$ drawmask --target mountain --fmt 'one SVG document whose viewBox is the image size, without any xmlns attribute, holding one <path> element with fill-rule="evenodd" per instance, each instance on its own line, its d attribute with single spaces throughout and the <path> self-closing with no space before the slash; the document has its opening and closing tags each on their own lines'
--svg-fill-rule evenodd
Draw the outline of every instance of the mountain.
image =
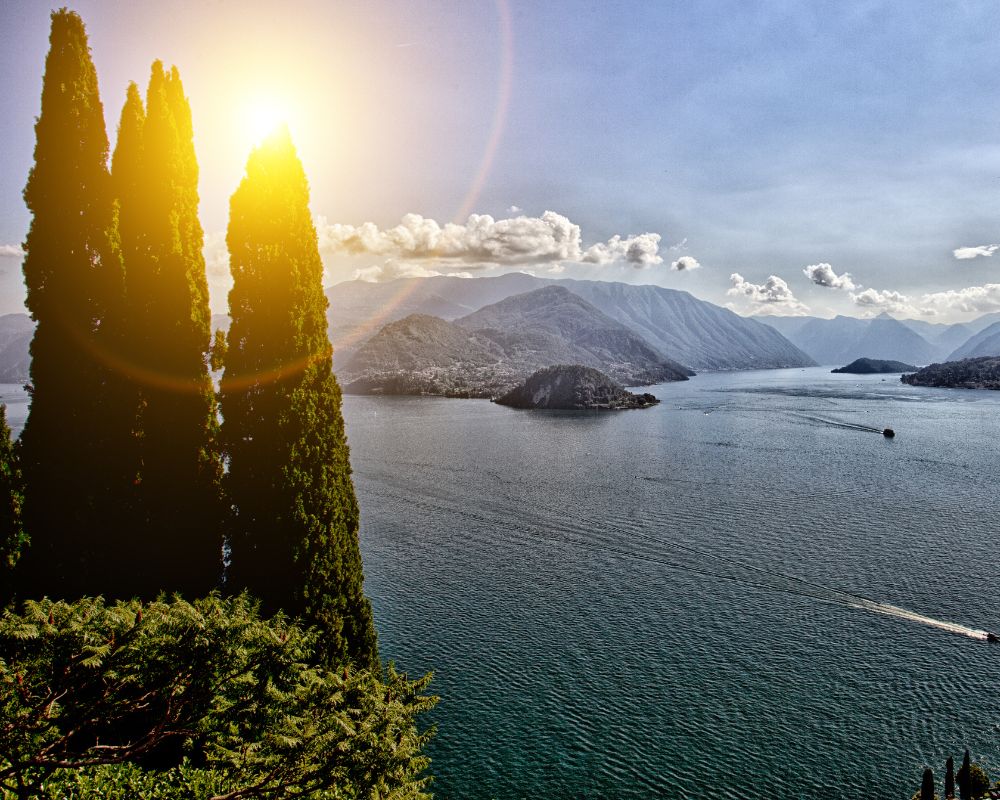
<svg viewBox="0 0 1000 800">
<path fill-rule="evenodd" d="M 887 360 L 877 360 L 865 358 L 861 358 L 844 367 L 831 370 L 832 373 L 859 374 L 903 373 L 917 370 L 918 367 L 897 361 Z"/>
<path fill-rule="evenodd" d="M 949 355 L 946 360 L 953 361 L 969 358 L 992 356 L 1000 356 L 1000 320 L 975 334 Z"/>
<path fill-rule="evenodd" d="M 551 285 L 499 301 L 453 322 L 427 315 L 412 315 L 384 326 L 377 334 L 362 344 L 338 371 L 347 392 L 420 393 L 466 396 L 492 396 L 507 390 L 539 368 L 557 364 L 574 363 L 600 369 L 624 384 L 635 385 L 686 379 L 692 370 L 668 359 L 639 336 L 565 288 Z"/>
<path fill-rule="evenodd" d="M 901 381 L 910 385 L 919 386 L 1000 390 L 1000 357 L 980 357 L 929 365 L 915 373 L 902 375 Z"/>
<path fill-rule="evenodd" d="M 646 408 L 660 401 L 649 393 L 633 394 L 596 369 L 579 365 L 556 365 L 536 371 L 522 384 L 496 400 L 498 404 L 524 409 L 551 409 L 582 410 L 589 409 L 612 410 L 634 408 Z"/>
<path fill-rule="evenodd" d="M 30 359 L 30 345 L 34 330 L 34 324 L 27 314 L 9 314 L 0 316 L 0 383 L 23 383 L 29 379 Z"/>
<path fill-rule="evenodd" d="M 646 384 L 665 379 L 682 379 L 694 373 L 688 368 L 666 357 L 642 337 L 563 286 L 551 285 L 502 300 L 457 320 L 455 324 L 489 338 L 504 348 L 509 358 L 546 366 L 557 363 L 576 363 L 600 368 L 628 385 Z M 555 357 L 561 350 L 568 358 Z"/>
<path fill-rule="evenodd" d="M 649 285 L 639 286 L 601 281 L 557 280 L 543 279 L 521 273 L 509 273 L 498 277 L 465 279 L 450 276 L 404 279 L 378 284 L 352 280 L 328 288 L 330 333 L 335 347 L 335 366 L 349 362 L 352 352 L 387 323 L 415 313 L 430 314 L 450 321 L 500 300 L 546 286 L 563 286 L 640 336 L 664 355 L 697 369 L 743 369 L 814 365 L 813 360 L 772 328 L 682 292 Z"/>
<path fill-rule="evenodd" d="M 601 281 L 564 280 L 560 283 L 590 302 L 605 313 L 639 333 L 662 352 L 697 369 L 714 370 L 775 368 L 811 366 L 816 362 L 779 333 L 756 320 L 742 317 L 726 309 L 695 298 L 686 292 L 649 285 L 641 286 Z"/>
<path fill-rule="evenodd" d="M 908 326 L 885 313 L 873 319 L 863 319 L 841 316 L 830 319 L 814 318 L 794 329 L 781 322 L 777 324 L 785 329 L 787 338 L 821 364 L 845 364 L 860 358 L 903 361 L 908 363 L 923 364 L 931 363 L 939 352 L 934 346 Z"/>
</svg>

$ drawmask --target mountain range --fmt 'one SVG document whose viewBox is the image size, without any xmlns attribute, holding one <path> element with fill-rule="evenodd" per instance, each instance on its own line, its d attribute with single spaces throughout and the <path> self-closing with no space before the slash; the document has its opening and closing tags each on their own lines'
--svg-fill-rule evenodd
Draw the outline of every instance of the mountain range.
<svg viewBox="0 0 1000 800">
<path fill-rule="evenodd" d="M 451 322 L 511 296 L 546 287 L 561 286 L 637 334 L 662 355 L 697 370 L 776 368 L 814 365 L 815 361 L 774 329 L 757 320 L 746 318 L 684 292 L 655 286 L 595 281 L 543 279 L 521 273 L 511 273 L 496 277 L 471 279 L 448 276 L 399 279 L 385 283 L 343 282 L 328 289 L 330 333 L 337 353 L 335 367 L 348 363 L 355 350 L 387 324 L 414 313 L 435 316 Z"/>
<path fill-rule="evenodd" d="M 917 320 L 897 320 L 886 314 L 871 320 L 843 317 L 831 319 L 804 316 L 746 318 L 684 292 L 648 285 L 642 286 L 601 281 L 543 279 L 523 273 L 512 273 L 490 278 L 459 278 L 451 276 L 400 279 L 384 283 L 346 281 L 327 289 L 329 331 L 335 347 L 335 366 L 339 371 L 383 326 L 413 314 L 430 315 L 451 323 L 512 296 L 548 286 L 562 286 L 637 335 L 664 357 L 699 371 L 807 366 L 817 363 L 838 366 L 863 357 L 898 360 L 916 364 L 973 357 L 1000 355 L 1000 312 L 986 314 L 966 323 L 946 324 Z M 0 382 L 17 383 L 27 381 L 33 324 L 27 314 L 0 315 Z M 228 316 L 213 315 L 213 327 L 228 327 Z"/>
<path fill-rule="evenodd" d="M 987 351 L 995 348 L 999 343 L 982 334 L 1000 321 L 1000 313 L 986 314 L 973 321 L 948 325 L 917 320 L 898 320 L 886 313 L 871 319 L 838 316 L 831 319 L 812 317 L 761 317 L 762 321 L 774 328 L 818 362 L 825 365 L 839 365 L 863 358 L 896 360 L 921 365 L 963 357 L 954 355 L 964 350 L 967 342 L 977 339 Z M 976 352 L 980 355 L 1000 355 L 1000 352 Z"/>
<path fill-rule="evenodd" d="M 969 358 L 1000 356 L 1000 320 L 976 333 L 948 356 L 947 361 L 954 361 Z"/>
<path fill-rule="evenodd" d="M 10 314 L 0 316 L 0 383 L 22 383 L 28 379 L 30 363 L 30 344 L 34 331 L 34 325 L 29 316 L 25 314 Z"/>
<path fill-rule="evenodd" d="M 498 396 L 539 369 L 555 364 L 575 364 L 599 369 L 628 386 L 687 379 L 692 370 L 664 356 L 640 336 L 563 286 L 550 285 L 521 294 L 508 297 L 451 322 L 430 315 L 412 314 L 388 324 L 358 348 L 337 371 L 348 392 L 423 393 L 464 396 Z"/>
</svg>

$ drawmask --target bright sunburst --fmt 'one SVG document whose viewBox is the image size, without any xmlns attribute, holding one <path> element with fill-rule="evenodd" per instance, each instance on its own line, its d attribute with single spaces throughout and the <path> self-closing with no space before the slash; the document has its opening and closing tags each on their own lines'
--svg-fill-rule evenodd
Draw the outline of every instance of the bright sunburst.
<svg viewBox="0 0 1000 800">
<path fill-rule="evenodd" d="M 260 96 L 251 99 L 245 106 L 244 115 L 244 126 L 247 134 L 256 145 L 281 126 L 290 124 L 289 108 L 281 99 L 273 96 Z"/>
</svg>

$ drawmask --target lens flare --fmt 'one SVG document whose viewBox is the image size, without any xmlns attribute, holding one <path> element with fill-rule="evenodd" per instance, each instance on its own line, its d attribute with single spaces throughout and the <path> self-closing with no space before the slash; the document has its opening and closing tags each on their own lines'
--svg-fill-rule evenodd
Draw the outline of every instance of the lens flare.
<svg viewBox="0 0 1000 800">
<path fill-rule="evenodd" d="M 288 105 L 278 97 L 265 95 L 253 98 L 247 102 L 243 114 L 243 126 L 246 134 L 253 144 L 259 144 L 271 134 L 281 127 L 290 125 L 290 111 Z"/>
</svg>

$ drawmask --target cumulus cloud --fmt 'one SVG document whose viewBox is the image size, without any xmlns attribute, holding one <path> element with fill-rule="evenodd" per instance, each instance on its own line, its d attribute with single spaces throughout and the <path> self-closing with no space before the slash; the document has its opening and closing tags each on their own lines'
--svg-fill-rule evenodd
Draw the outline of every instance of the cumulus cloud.
<svg viewBox="0 0 1000 800">
<path fill-rule="evenodd" d="M 472 214 L 464 224 L 448 223 L 441 225 L 437 221 L 415 214 L 406 214 L 394 228 L 382 229 L 370 222 L 358 226 L 328 222 L 324 217 L 317 217 L 317 229 L 321 251 L 328 254 L 379 255 L 404 261 L 425 261 L 512 266 L 553 264 L 561 262 L 590 263 L 601 265 L 624 263 L 640 268 L 662 263 L 659 252 L 660 234 L 648 233 L 625 237 L 617 235 L 605 242 L 583 249 L 580 227 L 561 214 L 547 210 L 540 217 L 518 216 L 498 220 L 488 215 Z"/>
<path fill-rule="evenodd" d="M 0 244 L 0 257 L 5 258 L 23 258 L 24 253 L 20 244 Z"/>
<path fill-rule="evenodd" d="M 858 293 L 850 293 L 851 300 L 859 307 L 872 311 L 898 313 L 914 313 L 915 309 L 912 305 L 909 297 L 899 292 L 890 290 L 878 290 L 870 288 Z"/>
<path fill-rule="evenodd" d="M 400 262 L 394 259 L 387 259 L 383 264 L 355 270 L 353 275 L 354 279 L 372 283 L 392 281 L 399 278 L 432 277 L 448 274 L 454 277 L 469 278 L 474 277 L 468 272 L 451 272 L 445 273 L 440 271 L 429 269 L 417 263 Z"/>
<path fill-rule="evenodd" d="M 686 248 L 688 239 L 685 237 L 679 242 L 673 245 L 668 248 L 672 251 L 680 251 Z"/>
<path fill-rule="evenodd" d="M 507 210 L 507 214 L 519 214 L 524 210 L 516 205 L 511 205 Z"/>
<path fill-rule="evenodd" d="M 807 266 L 803 269 L 803 273 L 815 284 L 824 287 L 849 291 L 853 291 L 861 287 L 853 282 L 851 274 L 846 272 L 839 276 L 835 272 L 830 264 L 826 263 Z"/>
<path fill-rule="evenodd" d="M 676 271 L 680 272 L 689 271 L 700 269 L 702 265 L 693 257 L 689 256 L 682 256 L 676 260 L 672 262 L 670 267 L 672 271 Z"/>
<path fill-rule="evenodd" d="M 953 254 L 956 259 L 963 260 L 973 259 L 980 256 L 989 257 L 1000 248 L 1000 245 L 993 244 L 987 245 L 967 247 L 963 247 L 953 250 Z"/>
<path fill-rule="evenodd" d="M 733 273 L 730 277 L 731 287 L 726 293 L 731 296 L 745 296 L 753 303 L 758 306 L 757 310 L 763 313 L 780 313 L 803 314 L 809 310 L 794 297 L 793 293 L 785 281 L 777 276 L 771 274 L 763 284 L 754 284 L 747 281 L 740 273 Z"/>
<path fill-rule="evenodd" d="M 956 290 L 925 294 L 921 298 L 921 312 L 929 315 L 947 312 L 982 313 L 1000 311 L 1000 283 L 994 283 L 981 286 L 968 287 Z"/>
<path fill-rule="evenodd" d="M 613 236 L 608 242 L 596 244 L 587 249 L 582 258 L 583 262 L 604 265 L 620 262 L 627 263 L 639 269 L 660 264 L 664 261 L 658 254 L 661 237 L 655 233 L 645 233 L 640 235 L 623 238 L 618 235 Z"/>
<path fill-rule="evenodd" d="M 209 280 L 216 279 L 227 279 L 231 277 L 229 267 L 229 255 L 226 240 L 226 235 L 224 231 L 205 233 L 203 251 L 206 263 L 206 270 Z"/>
<path fill-rule="evenodd" d="M 405 214 L 400 224 L 384 231 L 371 222 L 358 226 L 330 223 L 321 217 L 318 222 L 320 248 L 326 252 L 356 255 L 383 255 L 395 258 L 413 260 L 432 259 L 474 263 L 532 264 L 564 260 L 579 260 L 581 256 L 580 228 L 565 217 L 547 210 L 540 218 L 522 216 L 499 220 L 487 215 L 471 215 L 464 225 L 449 223 L 442 226 L 435 221 L 416 214 Z"/>
</svg>

